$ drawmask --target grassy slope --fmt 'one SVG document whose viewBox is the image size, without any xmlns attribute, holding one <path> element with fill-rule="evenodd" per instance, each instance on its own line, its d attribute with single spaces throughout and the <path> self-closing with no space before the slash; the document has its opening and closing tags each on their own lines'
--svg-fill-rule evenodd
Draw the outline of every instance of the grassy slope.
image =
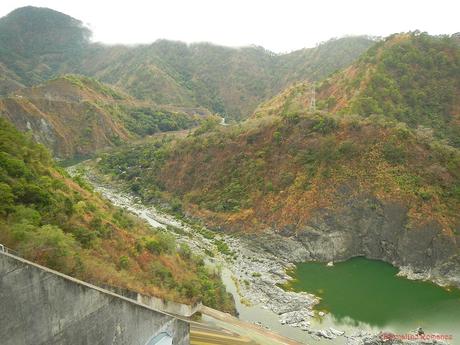
<svg viewBox="0 0 460 345">
<path fill-rule="evenodd" d="M 223 310 L 232 311 L 232 301 L 226 293 L 218 275 L 207 270 L 201 259 L 194 256 L 187 247 L 176 248 L 174 238 L 158 230 L 154 230 L 142 222 L 103 200 L 79 179 L 73 180 L 55 166 L 45 148 L 32 142 L 30 138 L 20 133 L 4 119 L 0 119 L 0 242 L 16 250 L 29 259 L 62 272 L 96 284 L 107 284 L 182 302 L 193 302 L 202 297 L 205 304 Z"/>
</svg>

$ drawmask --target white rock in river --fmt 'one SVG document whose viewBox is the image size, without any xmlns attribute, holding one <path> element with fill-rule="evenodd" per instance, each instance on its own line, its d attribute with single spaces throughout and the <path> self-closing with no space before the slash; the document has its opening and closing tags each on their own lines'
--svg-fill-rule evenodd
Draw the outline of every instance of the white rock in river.
<svg viewBox="0 0 460 345">
<path fill-rule="evenodd" d="M 316 335 L 327 339 L 334 339 L 336 337 L 333 333 L 328 330 L 320 330 L 316 332 Z"/>
<path fill-rule="evenodd" d="M 345 334 L 345 332 L 343 331 L 338 330 L 331 327 L 330 326 L 329 331 L 336 336 L 341 336 Z"/>
</svg>

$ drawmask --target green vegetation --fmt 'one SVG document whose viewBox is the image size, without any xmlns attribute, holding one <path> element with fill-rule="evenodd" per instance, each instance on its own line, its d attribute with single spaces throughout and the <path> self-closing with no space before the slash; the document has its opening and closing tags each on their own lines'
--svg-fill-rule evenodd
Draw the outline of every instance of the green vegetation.
<svg viewBox="0 0 460 345">
<path fill-rule="evenodd" d="M 157 110 L 146 107 L 140 108 L 131 108 L 123 109 L 124 114 L 123 119 L 127 129 L 131 132 L 141 136 L 151 135 L 160 132 L 172 131 L 190 128 L 198 125 L 200 121 L 200 116 L 192 116 L 182 113 L 169 112 L 164 110 Z"/>
<path fill-rule="evenodd" d="M 95 92 L 99 94 L 114 99 L 121 100 L 127 97 L 118 92 L 113 88 L 112 88 L 98 81 L 97 79 L 89 77 L 85 77 L 78 75 L 67 74 L 62 77 L 63 79 L 68 81 L 75 86 L 79 87 L 80 89 L 89 91 L 90 92 Z M 60 80 L 58 78 L 53 80 Z"/>
<path fill-rule="evenodd" d="M 82 22 L 64 14 L 49 9 L 30 6 L 16 9 L 7 16 L 0 18 L 0 55 L 4 77 L 0 83 L 0 93 L 5 94 L 25 85 L 30 86 L 53 77 L 58 71 L 59 67 L 67 64 L 74 65 L 84 56 L 83 52 L 88 48 L 91 32 L 83 26 Z"/>
<path fill-rule="evenodd" d="M 425 33 L 413 32 L 393 35 L 375 45 L 347 70 L 332 77 L 320 86 L 320 93 L 324 102 L 326 97 L 334 97 L 334 102 L 324 106 L 328 109 L 332 108 L 343 113 L 355 113 L 367 116 L 374 114 L 380 114 L 393 119 L 404 122 L 414 128 L 421 126 L 434 129 L 438 138 L 448 139 L 451 145 L 460 146 L 460 131 L 458 105 L 458 101 L 460 90 L 460 48 L 454 36 L 431 36 Z M 341 95 L 331 95 L 331 91 L 338 88 Z M 342 98 L 341 106 L 337 107 L 337 96 Z"/>
<path fill-rule="evenodd" d="M 221 282 L 219 273 L 206 268 L 202 259 L 183 247 L 178 248 L 172 235 L 160 230 L 153 229 L 121 209 L 115 208 L 94 194 L 81 176 L 71 180 L 63 170 L 55 166 L 48 152 L 43 146 L 33 143 L 30 137 L 20 133 L 4 119 L 0 119 L 0 242 L 17 251 L 26 258 L 62 272 L 96 284 L 107 284 L 182 302 L 193 302 L 201 298 L 206 305 L 233 313 L 233 301 Z"/>
<path fill-rule="evenodd" d="M 383 199 L 398 200 L 406 204 L 413 224 L 422 223 L 430 219 L 436 220 L 453 232 L 458 220 L 460 172 L 460 151 L 405 125 L 380 116 L 361 117 L 346 115 L 299 114 L 295 122 L 289 117 L 252 119 L 240 127 L 217 128 L 199 135 L 192 135 L 179 141 L 158 141 L 145 145 L 127 148 L 102 156 L 99 166 L 103 172 L 123 180 L 129 185 L 139 185 L 137 192 L 146 202 L 181 199 L 181 209 L 204 219 L 210 225 L 249 230 L 263 229 L 268 226 L 294 224 L 298 226 L 307 221 L 310 214 L 320 207 L 339 208 L 343 188 L 353 190 L 352 194 L 371 193 Z M 218 249 L 225 253 L 226 248 Z"/>
<path fill-rule="evenodd" d="M 409 221 L 408 228 L 415 228 L 430 221 L 437 222 L 448 234 L 455 234 L 459 223 L 460 152 L 454 146 L 457 137 L 453 136 L 459 116 L 455 111 L 458 100 L 458 49 L 452 37 L 433 37 L 418 32 L 393 36 L 375 45 L 360 61 L 322 83 L 317 90 L 321 110 L 313 114 L 308 111 L 311 85 L 306 83 L 295 84 L 272 99 L 260 105 L 252 118 L 241 125 L 223 128 L 219 126 L 203 126 L 192 135 L 177 141 L 158 140 L 147 145 L 125 148 L 103 156 L 99 166 L 103 172 L 123 180 L 131 187 L 136 182 L 136 192 L 147 202 L 169 201 L 180 204 L 181 211 L 205 220 L 207 225 L 235 230 L 254 231 L 273 228 L 297 229 L 308 223 L 312 216 L 321 209 L 340 209 L 344 200 L 370 194 L 378 200 L 391 200 L 405 205 Z M 416 100 L 411 105 L 408 92 L 426 94 L 425 100 Z M 355 105 L 363 99 L 367 100 L 359 110 Z"/>
</svg>

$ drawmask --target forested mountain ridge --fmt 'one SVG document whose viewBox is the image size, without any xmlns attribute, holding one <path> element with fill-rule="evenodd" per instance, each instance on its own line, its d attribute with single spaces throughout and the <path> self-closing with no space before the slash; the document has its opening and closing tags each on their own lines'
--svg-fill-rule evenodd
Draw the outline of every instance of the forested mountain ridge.
<svg viewBox="0 0 460 345">
<path fill-rule="evenodd" d="M 88 46 L 91 33 L 79 20 L 53 10 L 28 6 L 16 9 L 6 16 L 0 19 L 0 64 L 3 77 L 0 84 L 0 93 L 6 94 L 22 86 L 31 86 L 56 76 L 60 69 L 70 66 L 80 59 L 82 53 Z"/>
<path fill-rule="evenodd" d="M 48 151 L 44 147 L 33 142 L 31 138 L 19 132 L 6 120 L 0 118 L 0 243 L 14 249 L 26 258 L 43 265 L 94 284 L 101 284 L 129 289 L 169 300 L 190 303 L 202 298 L 204 304 L 233 313 L 233 301 L 224 288 L 217 272 L 208 271 L 201 258 L 195 256 L 186 245 L 178 246 L 170 233 L 150 227 L 120 208 L 116 208 L 99 196 L 79 177 L 72 179 L 62 170 L 55 166 Z"/>
<path fill-rule="evenodd" d="M 230 118 L 239 119 L 247 117 L 260 102 L 271 97 L 293 81 L 306 79 L 319 80 L 351 63 L 376 41 L 366 37 L 349 37 L 330 41 L 316 47 L 282 55 L 274 54 L 260 47 L 228 48 L 206 43 L 190 44 L 161 40 L 149 45 L 141 45 L 133 47 L 121 46 L 106 46 L 89 42 L 89 32 L 79 21 L 58 12 L 44 8 L 25 7 L 16 10 L 0 19 L 0 68 L 3 72 L 0 81 L 0 92 L 6 94 L 22 86 L 31 86 L 65 73 L 75 73 L 94 77 L 106 83 L 115 85 L 136 98 L 153 101 L 158 104 L 191 107 L 201 106 Z"/>
<path fill-rule="evenodd" d="M 460 146 L 460 46 L 455 36 L 431 36 L 425 33 L 414 32 L 410 33 L 395 34 L 376 44 L 354 63 L 350 67 L 322 82 L 318 88 L 319 107 L 332 112 L 361 114 L 367 116 L 371 114 L 380 114 L 406 123 L 413 128 L 420 126 L 433 129 L 437 137 L 447 139 L 451 145 Z"/>
</svg>

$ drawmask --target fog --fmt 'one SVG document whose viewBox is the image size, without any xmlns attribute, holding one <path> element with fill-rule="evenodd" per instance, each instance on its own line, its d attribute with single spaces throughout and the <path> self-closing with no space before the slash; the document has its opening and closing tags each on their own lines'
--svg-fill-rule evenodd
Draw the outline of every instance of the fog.
<svg viewBox="0 0 460 345">
<path fill-rule="evenodd" d="M 397 32 L 416 30 L 426 31 L 432 34 L 450 34 L 460 31 L 458 16 L 460 12 L 460 2 L 451 0 L 426 1 L 400 0 L 371 1 L 367 0 L 319 0 L 315 1 L 301 0 L 264 1 L 258 0 L 162 0 L 101 1 L 39 0 L 0 0 L 0 16 L 4 16 L 15 8 L 28 5 L 52 8 L 81 20 L 93 30 L 93 40 L 111 44 L 116 43 L 132 44 L 141 43 L 149 43 L 161 38 L 184 41 L 189 43 L 205 41 L 228 46 L 260 45 L 275 52 L 285 52 L 315 45 L 330 38 L 361 34 L 376 36 L 384 36 Z"/>
</svg>

